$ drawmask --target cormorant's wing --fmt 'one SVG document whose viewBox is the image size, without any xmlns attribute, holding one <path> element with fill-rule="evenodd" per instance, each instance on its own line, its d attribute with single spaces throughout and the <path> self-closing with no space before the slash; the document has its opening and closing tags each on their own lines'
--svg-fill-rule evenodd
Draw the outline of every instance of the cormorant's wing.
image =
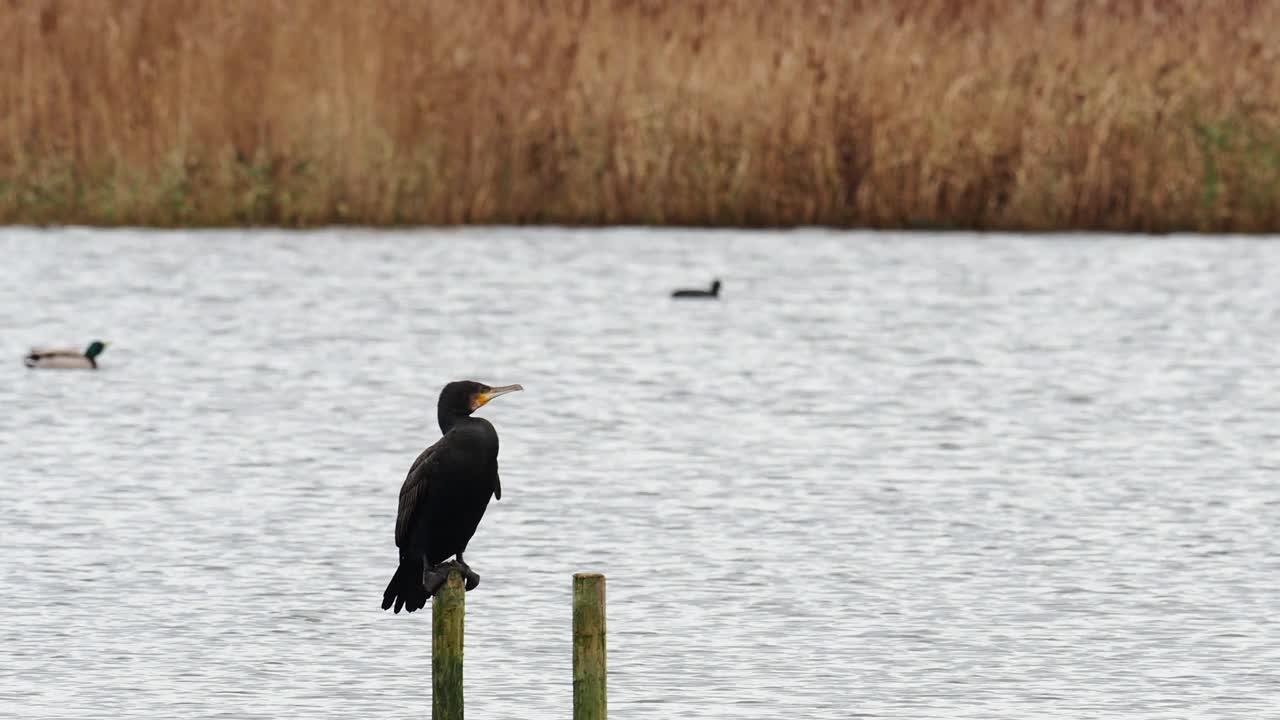
<svg viewBox="0 0 1280 720">
<path fill-rule="evenodd" d="M 403 548 L 407 542 L 417 512 L 424 507 L 427 498 L 430 476 L 439 464 L 442 457 L 441 447 L 446 440 L 443 438 L 425 449 L 416 459 L 408 472 L 400 491 L 395 536 L 396 545 Z"/>
<path fill-rule="evenodd" d="M 451 451 L 451 443 L 457 444 L 458 439 L 451 434 L 447 434 L 422 452 L 411 466 L 400 492 L 395 536 L 397 547 L 405 548 L 415 524 L 419 512 L 424 511 L 430 501 L 431 487 L 447 481 L 449 477 L 466 476 L 468 468 L 458 466 L 459 454 Z M 497 499 L 501 498 L 500 482 L 495 466 L 493 495 Z"/>
</svg>

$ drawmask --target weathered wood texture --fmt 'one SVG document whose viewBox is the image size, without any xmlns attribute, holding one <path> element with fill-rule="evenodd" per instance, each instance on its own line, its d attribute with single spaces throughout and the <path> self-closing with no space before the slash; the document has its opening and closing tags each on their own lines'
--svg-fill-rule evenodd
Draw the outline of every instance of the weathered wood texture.
<svg viewBox="0 0 1280 720">
<path fill-rule="evenodd" d="M 433 627 L 432 635 L 432 720 L 463 720 L 463 653 L 465 590 L 462 575 L 456 569 L 450 571 L 447 582 L 432 598 Z"/>
<path fill-rule="evenodd" d="M 577 573 L 573 582 L 573 720 L 605 720 L 607 715 L 607 696 L 605 598 L 605 576 L 595 573 Z"/>
</svg>

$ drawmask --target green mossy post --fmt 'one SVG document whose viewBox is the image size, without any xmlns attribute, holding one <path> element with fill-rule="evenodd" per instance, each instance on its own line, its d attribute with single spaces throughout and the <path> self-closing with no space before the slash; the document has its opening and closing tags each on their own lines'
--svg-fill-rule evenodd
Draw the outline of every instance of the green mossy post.
<svg viewBox="0 0 1280 720">
<path fill-rule="evenodd" d="M 458 570 L 452 569 L 445 584 L 432 598 L 432 720 L 463 720 L 463 653 L 465 590 L 463 578 Z"/>
<path fill-rule="evenodd" d="M 607 697 L 605 601 L 605 577 L 597 573 L 579 573 L 574 575 L 573 588 L 573 720 L 607 720 Z"/>
</svg>

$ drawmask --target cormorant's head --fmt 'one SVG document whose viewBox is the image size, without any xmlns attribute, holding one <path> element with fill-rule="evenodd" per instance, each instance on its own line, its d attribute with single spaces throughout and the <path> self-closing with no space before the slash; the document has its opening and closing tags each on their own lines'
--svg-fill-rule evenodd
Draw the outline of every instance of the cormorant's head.
<svg viewBox="0 0 1280 720">
<path fill-rule="evenodd" d="M 712 284 L 711 289 L 711 293 L 714 295 L 718 295 L 721 287 L 721 282 L 719 279 L 715 279 Z"/>
<path fill-rule="evenodd" d="M 97 340 L 94 340 L 87 348 L 84 353 L 85 357 L 92 359 L 102 353 L 110 343 Z"/>
<path fill-rule="evenodd" d="M 517 384 L 497 387 L 493 387 L 474 381 L 456 381 L 446 385 L 441 392 L 438 403 L 438 409 L 442 418 L 446 415 L 456 417 L 467 416 L 496 397 L 510 392 L 522 390 L 522 386 Z"/>
</svg>

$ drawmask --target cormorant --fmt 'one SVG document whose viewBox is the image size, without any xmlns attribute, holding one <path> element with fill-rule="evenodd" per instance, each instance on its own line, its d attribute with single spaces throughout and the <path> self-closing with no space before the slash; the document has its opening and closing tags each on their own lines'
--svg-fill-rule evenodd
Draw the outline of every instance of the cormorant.
<svg viewBox="0 0 1280 720">
<path fill-rule="evenodd" d="M 73 348 L 32 348 L 29 353 L 24 359 L 25 366 L 29 368 L 78 369 L 97 369 L 96 357 L 111 343 L 95 340 L 82 352 Z"/>
<path fill-rule="evenodd" d="M 480 579 L 463 560 L 463 554 L 492 497 L 500 500 L 501 490 L 497 465 L 499 442 L 495 428 L 485 419 L 470 416 L 475 410 L 502 394 L 524 389 L 519 385 L 492 387 L 471 380 L 447 383 L 439 395 L 437 411 L 442 438 L 422 452 L 413 463 L 400 490 L 395 539 L 399 552 L 399 565 L 384 593 L 382 607 L 398 613 L 403 605 L 410 613 L 421 608 L 446 580 L 451 565 L 456 565 L 466 578 L 466 590 L 474 589 Z M 444 563 L 451 556 L 456 558 L 456 563 Z"/>
<path fill-rule="evenodd" d="M 718 298 L 721 283 L 719 279 L 715 279 L 711 285 L 710 290 L 690 289 L 678 289 L 672 293 L 672 298 Z"/>
</svg>

